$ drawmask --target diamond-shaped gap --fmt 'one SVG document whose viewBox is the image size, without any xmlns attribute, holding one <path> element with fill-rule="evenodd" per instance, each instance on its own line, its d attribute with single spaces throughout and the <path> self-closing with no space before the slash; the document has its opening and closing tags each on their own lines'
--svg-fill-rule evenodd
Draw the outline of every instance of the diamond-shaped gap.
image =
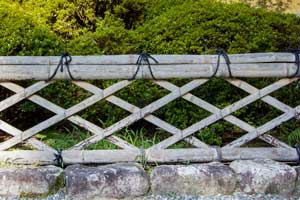
<svg viewBox="0 0 300 200">
<path fill-rule="evenodd" d="M 15 150 L 35 150 L 37 149 L 33 147 L 33 146 L 29 144 L 24 141 L 20 143 L 19 143 L 16 145 L 8 149 L 8 151 Z M 5 132 L 0 130 L 0 143 L 1 143 L 10 139 L 14 137 L 9 134 Z"/>
<path fill-rule="evenodd" d="M 55 114 L 46 109 L 38 105 L 33 103 L 29 100 L 25 99 L 1 112 L 0 113 L 0 119 L 23 131 L 28 129 L 48 119 L 53 116 Z"/>
<path fill-rule="evenodd" d="M 273 93 L 270 95 L 277 99 L 288 105 L 292 107 L 296 107 L 296 106 L 300 105 L 300 83 L 297 81 L 295 81 L 286 86 L 281 88 Z"/>
<path fill-rule="evenodd" d="M 240 146 L 242 147 L 273 147 L 272 145 L 266 142 L 259 138 L 255 138 L 255 139 L 243 145 Z"/>
<path fill-rule="evenodd" d="M 175 149 L 190 148 L 198 148 L 184 140 L 182 140 L 168 147 L 167 149 Z"/>
<path fill-rule="evenodd" d="M 87 120 L 97 125 L 102 128 L 106 128 L 121 120 L 130 115 L 131 114 L 127 111 L 111 103 L 104 99 L 89 107 L 78 113 L 78 115 Z"/>
<path fill-rule="evenodd" d="M 171 134 L 164 130 L 160 128 L 159 128 L 143 119 L 142 119 L 138 121 L 129 126 L 124 128 L 120 131 L 114 134 L 122 139 L 135 146 L 141 148 L 148 148 L 166 139 L 171 136 Z"/>
<path fill-rule="evenodd" d="M 12 138 L 12 137 L 14 137 L 9 134 L 1 130 L 0 131 L 0 143 L 4 142 Z"/>
<path fill-rule="evenodd" d="M 232 114 L 244 121 L 255 127 L 258 127 L 266 123 L 282 114 L 283 112 L 262 101 L 263 100 L 258 100 L 240 109 Z"/>
<path fill-rule="evenodd" d="M 168 80 L 169 82 L 179 87 L 181 87 L 188 83 L 192 81 L 194 79 L 172 79 Z"/>
<path fill-rule="evenodd" d="M 207 82 L 199 87 L 190 92 L 192 93 L 192 94 L 216 106 L 216 107 L 223 108 L 247 96 L 249 94 L 248 93 L 233 85 L 226 81 L 227 80 L 217 78 L 213 78 Z"/>
<path fill-rule="evenodd" d="M 224 146 L 228 144 L 234 140 L 240 137 L 246 133 L 247 132 L 238 127 L 222 119 L 216 122 L 193 134 L 194 136 L 203 142 L 209 145 L 218 146 Z"/>
<path fill-rule="evenodd" d="M 36 148 L 30 144 L 25 142 L 24 140 L 23 142 L 19 143 L 16 145 L 8 149 L 8 151 L 21 150 L 37 150 L 37 148 Z"/>
<path fill-rule="evenodd" d="M 300 125 L 299 120 L 293 118 L 285 122 L 271 130 L 263 134 L 268 134 L 287 144 L 291 146 L 295 145 L 296 143 L 300 144 Z M 267 143 L 258 138 L 257 138 L 242 146 L 249 147 L 249 146 L 256 147 L 261 147 L 263 143 L 265 146 L 266 147 L 273 147 L 273 145 Z"/>
<path fill-rule="evenodd" d="M 281 141 L 286 143 L 287 144 L 292 146 L 298 143 L 300 146 L 300 125 L 299 120 L 293 118 L 285 122 L 273 129 L 268 132 L 267 133 L 271 135 Z"/>
<path fill-rule="evenodd" d="M 14 83 L 19 85 L 25 88 L 26 88 L 40 81 L 34 80 L 23 80 L 21 81 L 13 81 Z"/>
<path fill-rule="evenodd" d="M 66 120 L 65 120 L 55 125 L 42 131 L 34 136 L 34 138 L 36 138 L 46 144 L 56 149 L 67 149 L 71 147 L 85 139 L 93 135 L 92 134 L 92 133 Z"/>
<path fill-rule="evenodd" d="M 281 79 L 277 78 L 267 78 L 263 77 L 261 78 L 240 78 L 238 79 L 242 80 L 255 87 L 258 89 L 261 89 Z"/>
<path fill-rule="evenodd" d="M 89 80 L 85 81 L 87 82 L 102 89 L 105 89 L 121 81 L 122 80 Z"/>
<path fill-rule="evenodd" d="M 119 97 L 128 102 L 138 107 L 142 108 L 151 103 L 170 93 L 169 91 L 163 88 L 156 84 L 152 81 L 148 80 L 137 80 L 135 81 L 125 88 L 116 93 L 115 96 Z"/>
<path fill-rule="evenodd" d="M 2 86 L 0 86 L 0 102 L 11 96 L 15 94 L 15 93 L 8 89 Z"/>
<path fill-rule="evenodd" d="M 92 95 L 91 93 L 76 85 L 69 81 L 58 80 L 38 92 L 39 95 L 56 104 L 64 108 L 69 108 L 79 103 Z"/>
<path fill-rule="evenodd" d="M 102 139 L 102 140 L 93 144 L 88 146 L 89 147 L 84 148 L 87 150 L 110 150 L 121 149 L 120 147 L 112 143 L 107 139 Z"/>
<path fill-rule="evenodd" d="M 180 129 L 184 129 L 205 118 L 212 114 L 211 113 L 201 108 L 186 100 L 182 98 L 179 98 L 169 103 L 163 107 L 154 112 L 153 114 L 158 117 L 178 128 Z"/>
</svg>

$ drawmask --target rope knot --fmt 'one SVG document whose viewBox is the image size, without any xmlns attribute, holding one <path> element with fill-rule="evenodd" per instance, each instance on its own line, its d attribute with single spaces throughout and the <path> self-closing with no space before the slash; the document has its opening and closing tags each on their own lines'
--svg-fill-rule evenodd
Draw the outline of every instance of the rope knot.
<svg viewBox="0 0 300 200">
<path fill-rule="evenodd" d="M 231 65 L 230 67 L 231 62 L 228 55 L 225 50 L 221 49 L 217 49 L 215 53 L 217 53 L 215 54 L 219 56 L 218 57 L 216 69 L 212 75 L 211 78 L 215 77 L 219 69 L 220 65 L 220 57 L 222 56 L 224 59 L 226 63 L 228 71 L 230 78 L 232 78 Z"/>
<path fill-rule="evenodd" d="M 149 59 L 153 60 L 155 63 L 156 64 L 160 63 L 153 57 L 150 54 L 143 52 L 141 53 L 140 53 L 138 58 L 136 62 L 136 65 L 138 65 L 137 69 L 134 74 L 132 78 L 129 79 L 130 81 L 135 79 L 140 69 L 141 65 L 146 64 L 147 64 L 149 70 L 152 78 L 155 80 L 156 80 L 155 75 L 154 77 L 153 71 L 151 67 L 150 61 Z"/>
<path fill-rule="evenodd" d="M 300 58 L 299 53 L 300 55 L 300 50 L 299 48 L 297 49 L 289 49 L 289 52 L 293 54 L 294 54 L 295 58 L 295 64 L 297 68 L 295 73 L 290 77 L 293 78 L 297 76 L 300 70 Z"/>
<path fill-rule="evenodd" d="M 62 168 L 64 167 L 64 163 L 62 155 L 62 151 L 64 151 L 62 149 L 58 149 L 57 151 L 58 152 L 54 154 L 55 158 L 53 161 L 56 162 L 56 165 Z"/>
<path fill-rule="evenodd" d="M 54 72 L 50 77 L 48 80 L 49 81 L 50 81 L 54 78 L 57 73 L 57 72 L 59 68 L 61 73 L 62 72 L 64 71 L 64 66 L 66 66 L 67 70 L 68 73 L 71 79 L 74 80 L 74 78 L 71 73 L 69 66 L 72 61 L 72 57 L 71 56 L 68 52 L 64 51 L 62 52 L 61 53 L 61 57 L 59 62 Z"/>
</svg>

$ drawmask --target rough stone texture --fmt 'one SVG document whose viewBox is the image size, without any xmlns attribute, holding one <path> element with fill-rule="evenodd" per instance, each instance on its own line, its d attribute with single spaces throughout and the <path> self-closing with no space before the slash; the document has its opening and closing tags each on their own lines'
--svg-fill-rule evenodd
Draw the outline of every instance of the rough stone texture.
<svg viewBox="0 0 300 200">
<path fill-rule="evenodd" d="M 18 197 L 24 197 L 29 196 L 27 197 L 43 196 L 56 191 L 53 191 L 57 183 L 57 181 L 63 170 L 60 168 L 53 166 L 42 167 L 26 166 L 21 167 L 17 166 L 4 166 L 0 168 L 0 196 L 9 198 Z"/>
<path fill-rule="evenodd" d="M 229 194 L 233 192 L 235 188 L 236 182 L 236 177 L 233 171 L 229 167 L 217 162 L 207 164 L 183 165 L 164 165 L 156 167 L 153 171 L 151 175 L 151 185 L 152 193 L 157 194 L 165 194 L 169 193 L 193 195 L 201 195 L 224 194 Z"/>
<path fill-rule="evenodd" d="M 86 199 L 121 198 L 128 197 L 141 196 L 147 194 L 149 187 L 149 178 L 145 171 L 137 164 L 132 164 L 120 163 L 122 164 L 117 164 L 95 167 L 88 167 L 81 165 L 76 165 L 70 166 L 65 169 L 66 185 L 66 192 L 68 199 L 74 199 L 78 200 L 82 199 Z"/>
<path fill-rule="evenodd" d="M 293 195 L 300 197 L 300 167 L 298 166 L 294 168 L 296 170 L 297 174 L 296 183 L 294 193 Z"/>
<path fill-rule="evenodd" d="M 238 179 L 237 190 L 250 194 L 260 193 L 264 193 L 277 194 L 287 196 L 291 195 L 293 191 L 295 186 L 296 176 L 296 171 L 291 167 L 283 163 L 276 162 L 272 160 L 266 159 L 257 159 L 253 160 L 238 160 L 231 162 L 230 166 L 238 175 Z"/>
</svg>

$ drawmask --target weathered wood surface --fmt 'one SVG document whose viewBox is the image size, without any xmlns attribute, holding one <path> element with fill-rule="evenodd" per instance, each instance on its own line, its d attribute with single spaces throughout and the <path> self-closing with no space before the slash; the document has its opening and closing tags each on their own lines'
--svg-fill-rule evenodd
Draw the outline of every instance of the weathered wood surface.
<svg viewBox="0 0 300 200">
<path fill-rule="evenodd" d="M 109 79 L 131 79 L 137 70 L 137 65 L 71 65 L 70 70 L 72 75 L 75 79 L 80 80 Z M 254 63 L 252 64 L 231 64 L 231 72 L 234 77 L 247 77 L 251 78 L 256 77 L 291 77 L 296 71 L 297 66 L 293 63 Z M 188 78 L 208 78 L 212 76 L 216 68 L 216 64 L 183 64 L 163 65 L 159 64 L 157 65 L 152 65 L 151 68 L 156 79 Z M 51 66 L 41 65 L 0 65 L 0 80 L 4 81 L 11 80 L 48 80 L 50 76 L 54 73 L 56 66 L 52 65 Z M 147 65 L 142 65 L 136 76 L 136 79 L 153 79 Z M 229 77 L 228 69 L 226 64 L 221 64 L 215 77 Z M 58 71 L 56 75 L 53 79 L 70 79 L 66 69 L 62 72 Z"/>
<path fill-rule="evenodd" d="M 203 149 L 197 148 L 190 149 L 174 149 L 152 150 L 142 150 L 144 149 L 136 150 L 66 150 L 62 152 L 62 157 L 65 165 L 81 163 L 86 164 L 104 163 L 127 162 L 138 162 L 161 163 L 195 162 L 201 162 L 222 161 L 226 162 L 241 159 L 253 159 L 257 158 L 268 159 L 285 162 L 294 162 L 298 161 L 298 155 L 296 149 L 276 148 L 238 148 L 220 149 L 218 152 L 216 148 Z M 0 163 L 17 164 L 37 164 L 44 165 L 55 164 L 55 154 L 47 151 L 40 151 L 19 150 L 15 151 L 0 151 Z"/>
<path fill-rule="evenodd" d="M 22 150 L 18 150 L 14 151 L 0 151 L 0 163 L 15 164 L 35 164 L 46 165 L 55 164 L 55 155 L 53 152 L 45 151 L 40 151 Z"/>
<path fill-rule="evenodd" d="M 259 53 L 237 54 L 228 54 L 229 58 L 232 63 L 261 63 L 286 62 L 295 62 L 295 55 L 291 53 L 270 53 Z M 139 56 L 140 55 L 135 55 L 114 55 L 92 56 L 72 56 L 72 64 L 81 65 L 122 65 L 135 64 Z M 216 63 L 218 56 L 216 55 L 182 55 L 179 54 L 175 55 L 151 55 L 162 64 L 205 64 Z M 0 56 L 0 65 L 55 65 L 60 61 L 60 56 Z M 153 60 L 149 59 L 150 63 L 154 64 Z M 220 62 L 225 63 L 224 59 L 221 59 Z"/>
<path fill-rule="evenodd" d="M 137 70 L 136 60 L 138 59 L 138 55 L 117 55 L 115 56 L 74 56 L 70 65 L 70 69 L 73 77 L 78 80 L 101 79 L 131 79 Z M 295 64 L 295 55 L 288 53 L 263 53 L 259 54 L 241 54 L 229 55 L 231 62 L 231 69 L 233 77 L 289 77 L 295 74 L 297 68 Z M 217 55 L 153 55 L 159 62 L 159 64 L 152 63 L 151 68 L 156 79 L 185 78 L 207 78 L 211 77 L 216 69 Z M 0 80 L 48 80 L 54 72 L 60 59 L 59 57 L 0 57 Z M 153 79 L 147 65 L 142 65 L 135 79 Z M 229 77 L 227 66 L 222 56 L 220 60 L 221 63 L 216 77 Z M 58 71 L 54 79 L 70 79 L 66 69 L 62 72 Z"/>
</svg>

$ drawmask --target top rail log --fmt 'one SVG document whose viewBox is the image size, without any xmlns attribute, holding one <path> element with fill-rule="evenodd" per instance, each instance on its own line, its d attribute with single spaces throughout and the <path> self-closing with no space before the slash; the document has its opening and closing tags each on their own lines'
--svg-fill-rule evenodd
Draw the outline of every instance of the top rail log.
<svg viewBox="0 0 300 200">
<path fill-rule="evenodd" d="M 237 64 L 240 63 L 267 63 L 280 62 L 278 63 L 287 62 L 295 62 L 295 55 L 291 53 L 250 53 L 246 54 L 229 54 L 230 61 Z M 72 56 L 72 64 L 81 65 L 128 65 L 135 64 L 139 56 L 140 55 L 105 55 L 101 56 Z M 217 62 L 217 55 L 151 55 L 158 60 L 160 64 L 208 64 Z M 0 56 L 0 65 L 55 65 L 60 61 L 60 56 Z M 222 58 L 219 62 L 226 63 Z M 153 60 L 149 59 L 150 63 L 154 64 Z"/>
<path fill-rule="evenodd" d="M 295 63 L 295 55 L 288 53 L 254 53 L 252 54 L 235 54 L 229 55 L 231 63 L 231 70 L 234 77 L 291 77 L 297 70 Z M 128 79 L 132 78 L 137 69 L 136 61 L 139 55 L 114 55 L 112 56 L 74 56 L 70 66 L 71 72 L 74 78 L 80 80 L 99 79 Z M 151 55 L 159 61 L 159 64 L 152 63 L 151 68 L 156 79 L 185 78 L 207 78 L 211 77 L 216 68 L 217 59 L 217 55 Z M 25 56 L 9 56 L 11 57 L 0 56 L 0 81 L 7 80 L 48 80 L 53 73 L 61 57 L 45 56 L 39 56 L 35 57 Z M 153 79 L 147 65 L 143 65 L 135 79 Z M 229 77 L 228 69 L 223 58 L 220 61 L 221 64 L 216 77 Z M 65 69 L 62 74 L 59 70 L 54 79 L 71 79 Z M 149 62 L 154 62 L 150 58 Z"/>
</svg>

